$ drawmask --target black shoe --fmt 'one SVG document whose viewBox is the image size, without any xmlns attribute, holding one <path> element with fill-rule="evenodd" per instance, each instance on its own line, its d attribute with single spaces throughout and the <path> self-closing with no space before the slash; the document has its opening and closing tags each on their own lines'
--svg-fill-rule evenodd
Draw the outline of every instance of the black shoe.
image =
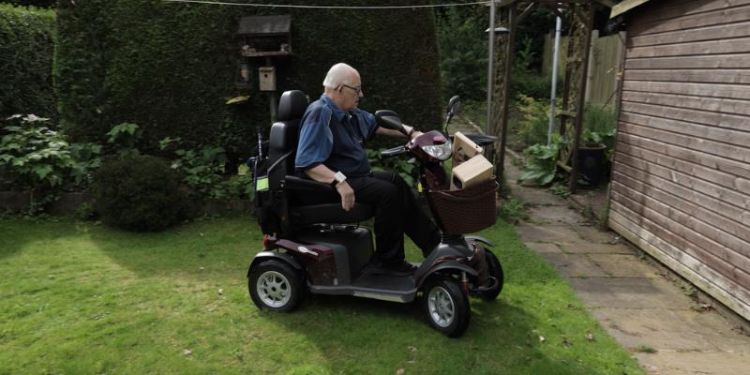
<svg viewBox="0 0 750 375">
<path fill-rule="evenodd" d="M 402 261 L 394 263 L 387 263 L 382 266 L 382 268 L 390 273 L 394 274 L 403 275 L 409 275 L 414 273 L 417 269 L 417 267 L 405 261 Z"/>
</svg>

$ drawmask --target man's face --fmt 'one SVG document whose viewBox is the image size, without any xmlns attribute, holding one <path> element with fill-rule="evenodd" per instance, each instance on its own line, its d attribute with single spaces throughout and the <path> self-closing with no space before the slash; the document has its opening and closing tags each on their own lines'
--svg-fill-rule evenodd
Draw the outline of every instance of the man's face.
<svg viewBox="0 0 750 375">
<path fill-rule="evenodd" d="M 364 96 L 362 89 L 361 78 L 357 75 L 355 75 L 348 84 L 342 84 L 340 87 L 340 91 L 342 102 L 341 109 L 345 111 L 351 110 L 357 107 L 359 103 L 360 98 Z"/>
</svg>

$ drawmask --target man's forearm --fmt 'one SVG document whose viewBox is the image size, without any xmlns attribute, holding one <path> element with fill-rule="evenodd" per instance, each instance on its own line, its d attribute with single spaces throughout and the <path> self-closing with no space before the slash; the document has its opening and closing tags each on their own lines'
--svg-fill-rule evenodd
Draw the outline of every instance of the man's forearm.
<svg viewBox="0 0 750 375">
<path fill-rule="evenodd" d="M 332 183 L 334 180 L 335 171 L 333 171 L 327 167 L 323 164 L 320 164 L 312 168 L 305 170 L 306 175 L 312 179 L 316 181 L 328 184 Z"/>
</svg>

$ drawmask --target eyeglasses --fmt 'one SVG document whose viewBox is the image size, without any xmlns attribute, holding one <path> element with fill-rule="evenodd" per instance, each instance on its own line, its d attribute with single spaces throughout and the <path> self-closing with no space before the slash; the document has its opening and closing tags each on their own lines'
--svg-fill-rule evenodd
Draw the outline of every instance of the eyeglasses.
<svg viewBox="0 0 750 375">
<path fill-rule="evenodd" d="M 344 84 L 340 85 L 347 88 L 348 88 L 354 91 L 355 91 L 356 94 L 359 95 L 362 93 L 362 87 L 360 86 L 355 87 Z"/>
</svg>

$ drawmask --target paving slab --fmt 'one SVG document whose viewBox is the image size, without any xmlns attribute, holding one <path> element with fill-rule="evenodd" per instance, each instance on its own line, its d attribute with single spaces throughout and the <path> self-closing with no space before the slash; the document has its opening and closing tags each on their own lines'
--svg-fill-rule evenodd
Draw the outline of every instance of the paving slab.
<svg viewBox="0 0 750 375">
<path fill-rule="evenodd" d="M 588 224 L 589 221 L 583 218 L 577 210 L 566 206 L 539 206 L 537 207 L 532 207 L 527 210 L 530 220 L 530 221 L 535 222 L 557 224 L 573 224 L 577 225 L 582 224 Z"/>
<path fill-rule="evenodd" d="M 689 310 L 693 304 L 690 299 L 675 288 L 671 288 L 663 281 L 657 279 L 641 278 L 589 278 L 571 279 L 570 282 L 578 295 L 590 308 L 611 307 L 625 309 L 637 309 L 656 308 Z"/>
<path fill-rule="evenodd" d="M 750 357 L 738 355 L 734 356 L 728 356 L 720 352 L 690 352 L 663 351 L 652 354 L 646 353 L 636 353 L 635 356 L 647 371 L 648 374 L 659 375 L 741 375 L 750 373 L 749 367 Z"/>
<path fill-rule="evenodd" d="M 587 258 L 587 255 L 583 254 L 546 253 L 541 253 L 542 257 L 546 259 L 551 264 L 557 268 L 563 275 L 569 278 L 596 277 L 606 277 L 609 275 L 593 262 Z"/>
<path fill-rule="evenodd" d="M 612 245 L 606 244 L 586 243 L 588 242 L 580 241 L 582 242 L 564 243 L 560 243 L 558 244 L 562 251 L 566 253 L 595 254 L 611 254 L 634 255 L 634 250 L 625 245 L 621 244 Z"/>
<path fill-rule="evenodd" d="M 632 351 L 645 347 L 654 349 L 658 351 L 668 350 L 677 351 L 719 351 L 718 347 L 707 337 L 701 333 L 702 327 L 693 323 L 680 320 L 681 316 L 678 311 L 658 309 L 623 309 L 604 308 L 592 310 L 592 314 L 601 322 L 603 327 L 621 344 Z"/>
<path fill-rule="evenodd" d="M 516 230 L 522 241 L 527 242 L 569 243 L 585 243 L 585 241 L 572 229 L 568 226 L 544 225 L 537 225 L 524 223 L 516 227 Z"/>
<path fill-rule="evenodd" d="M 614 232 L 608 230 L 606 231 L 599 228 L 593 225 L 578 225 L 571 228 L 578 233 L 582 238 L 589 242 L 596 244 L 615 244 L 620 236 Z"/>
<path fill-rule="evenodd" d="M 513 188 L 513 196 L 521 200 L 529 206 L 568 206 L 569 204 L 565 199 L 552 194 L 546 189 L 527 187 L 522 188 L 520 187 Z"/>
<path fill-rule="evenodd" d="M 605 272 L 610 276 L 617 277 L 635 277 L 656 278 L 661 277 L 656 269 L 634 255 L 610 254 L 589 254 L 588 257 L 592 261 Z"/>
</svg>

